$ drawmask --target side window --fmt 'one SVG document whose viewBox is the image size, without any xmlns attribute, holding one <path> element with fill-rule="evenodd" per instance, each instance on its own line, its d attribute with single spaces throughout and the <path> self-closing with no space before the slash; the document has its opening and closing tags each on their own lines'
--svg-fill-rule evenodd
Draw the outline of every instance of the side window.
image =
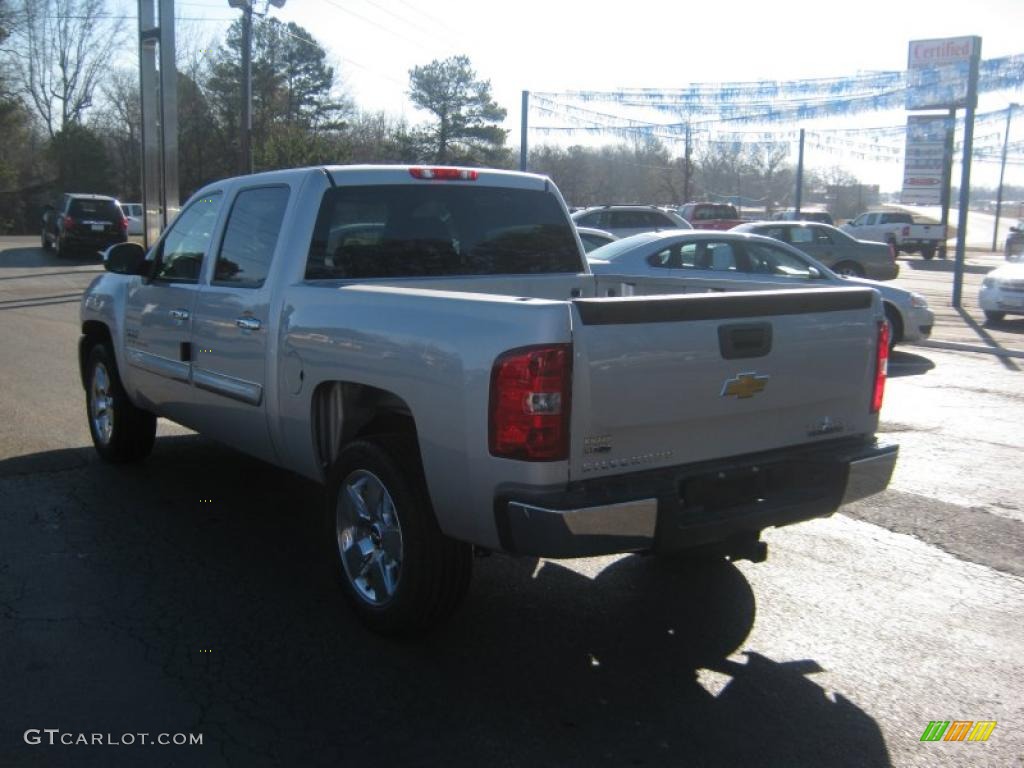
<svg viewBox="0 0 1024 768">
<path fill-rule="evenodd" d="M 222 198 L 221 192 L 215 192 L 196 200 L 187 208 L 179 214 L 161 243 L 157 255 L 159 265 L 153 279 L 180 282 L 197 282 L 200 276 L 203 258 L 211 242 Z"/>
<path fill-rule="evenodd" d="M 625 228 L 640 228 L 645 226 L 644 221 L 641 214 L 633 211 L 614 211 L 610 213 L 611 227 L 620 229 Z"/>
<path fill-rule="evenodd" d="M 873 225 L 877 223 L 877 218 L 878 218 L 877 214 L 867 214 L 864 220 L 863 224 L 868 225 Z"/>
<path fill-rule="evenodd" d="M 576 219 L 575 223 L 579 226 L 598 228 L 601 211 L 595 211 L 587 214 Z"/>
<path fill-rule="evenodd" d="M 757 234 L 769 237 L 782 241 L 786 241 L 788 240 L 786 227 L 779 226 L 777 227 L 768 227 L 758 230 Z"/>
<path fill-rule="evenodd" d="M 790 236 L 789 241 L 794 244 L 808 244 L 814 242 L 814 234 L 809 227 L 792 227 L 789 231 Z"/>
<path fill-rule="evenodd" d="M 289 195 L 289 187 L 281 186 L 243 190 L 236 197 L 231 209 L 215 267 L 214 282 L 252 288 L 261 287 L 266 279 L 277 242 Z"/>
<path fill-rule="evenodd" d="M 830 245 L 834 242 L 833 238 L 829 232 L 823 229 L 816 227 L 807 229 L 813 233 L 813 243 L 821 245 Z"/>
<path fill-rule="evenodd" d="M 749 260 L 748 271 L 754 273 L 780 276 L 799 279 L 810 279 L 810 272 L 807 263 L 795 255 L 785 250 L 760 243 L 746 243 L 744 247 Z"/>
<path fill-rule="evenodd" d="M 697 261 L 700 268 L 723 272 L 737 271 L 737 261 L 735 252 L 731 243 L 725 242 L 707 242 L 705 246 L 704 252 Z"/>
<path fill-rule="evenodd" d="M 680 249 L 678 245 L 660 250 L 648 257 L 648 264 L 653 267 L 658 268 L 678 268 L 680 265 Z"/>
</svg>

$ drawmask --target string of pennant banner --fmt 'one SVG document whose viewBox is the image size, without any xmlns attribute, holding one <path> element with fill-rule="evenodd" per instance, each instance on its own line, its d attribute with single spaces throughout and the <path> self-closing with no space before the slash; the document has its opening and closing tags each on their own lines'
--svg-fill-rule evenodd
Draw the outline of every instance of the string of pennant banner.
<svg viewBox="0 0 1024 768">
<path fill-rule="evenodd" d="M 904 71 L 869 72 L 847 77 L 742 82 L 696 83 L 673 89 L 626 89 L 607 91 L 530 92 L 529 111 L 545 117 L 547 124 L 529 126 L 530 130 L 542 134 L 613 136 L 632 140 L 649 138 L 672 142 L 784 144 L 797 140 L 798 130 L 741 130 L 741 125 L 793 124 L 871 111 L 904 110 L 910 92 L 920 104 L 925 100 L 940 101 L 966 78 L 966 62 L 915 71 L 911 77 Z M 805 145 L 864 159 L 901 161 L 906 125 L 871 128 L 824 128 L 805 131 Z M 985 93 L 1024 88 L 1024 53 L 980 61 L 978 93 Z M 1002 143 L 1002 128 L 994 125 L 1006 120 L 1007 108 L 976 115 L 974 124 L 982 129 L 975 138 L 975 158 L 983 160 L 992 158 L 996 143 Z M 657 122 L 623 115 L 640 111 L 646 115 L 669 112 L 676 118 L 671 122 Z"/>
</svg>

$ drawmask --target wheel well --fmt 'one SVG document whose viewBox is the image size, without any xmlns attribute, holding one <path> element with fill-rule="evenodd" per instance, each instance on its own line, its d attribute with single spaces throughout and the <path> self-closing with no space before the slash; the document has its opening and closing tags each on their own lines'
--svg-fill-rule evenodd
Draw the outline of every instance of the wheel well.
<svg viewBox="0 0 1024 768">
<path fill-rule="evenodd" d="M 889 319 L 894 340 L 894 342 L 898 342 L 902 341 L 904 331 L 902 318 L 898 309 L 887 301 L 884 305 L 885 316 Z"/>
<path fill-rule="evenodd" d="M 85 322 L 82 327 L 82 336 L 79 342 L 79 359 L 80 379 L 86 388 L 86 365 L 90 351 L 96 344 L 106 343 L 110 346 L 111 354 L 114 354 L 111 334 L 108 327 L 102 322 L 91 320 Z"/>
<path fill-rule="evenodd" d="M 382 434 L 409 434 L 415 439 L 417 435 L 415 422 L 408 404 L 400 397 L 388 391 L 367 385 L 338 381 L 328 381 L 317 386 L 312 399 L 312 419 L 314 444 L 320 465 L 326 468 L 331 466 L 344 445 L 355 439 Z"/>
</svg>

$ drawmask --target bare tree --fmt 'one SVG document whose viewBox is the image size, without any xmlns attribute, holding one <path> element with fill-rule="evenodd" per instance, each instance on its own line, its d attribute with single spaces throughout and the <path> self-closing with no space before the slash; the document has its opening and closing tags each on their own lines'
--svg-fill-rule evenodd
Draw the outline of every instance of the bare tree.
<svg viewBox="0 0 1024 768">
<path fill-rule="evenodd" d="M 19 87 L 27 103 L 36 113 L 51 137 L 71 123 L 80 124 L 84 113 L 92 104 L 95 90 L 121 41 L 122 27 L 106 10 L 105 0 L 21 0 L 16 7 L 18 22 L 14 29 L 15 53 L 9 55 Z"/>
</svg>

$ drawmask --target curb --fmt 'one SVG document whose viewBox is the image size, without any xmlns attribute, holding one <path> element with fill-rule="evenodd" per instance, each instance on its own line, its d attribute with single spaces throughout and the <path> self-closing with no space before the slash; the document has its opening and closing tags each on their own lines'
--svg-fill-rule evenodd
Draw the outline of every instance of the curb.
<svg viewBox="0 0 1024 768">
<path fill-rule="evenodd" d="M 930 340 L 926 340 L 908 344 L 905 346 L 911 346 L 924 347 L 956 351 L 989 354 L 1001 357 L 1019 358 L 1024 360 L 1024 351 L 1013 350 L 1009 350 L 1001 348 L 954 342 L 949 342 Z"/>
</svg>

